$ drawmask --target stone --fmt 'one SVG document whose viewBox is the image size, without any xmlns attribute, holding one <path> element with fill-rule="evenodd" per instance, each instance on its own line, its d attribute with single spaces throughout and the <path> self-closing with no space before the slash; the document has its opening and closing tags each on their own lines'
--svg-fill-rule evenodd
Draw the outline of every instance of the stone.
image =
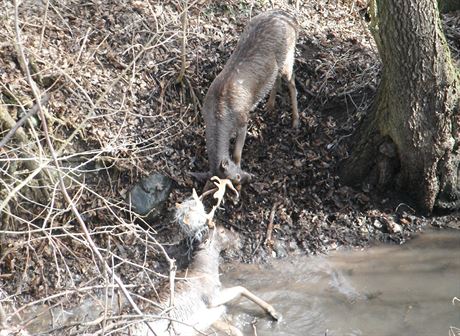
<svg viewBox="0 0 460 336">
<path fill-rule="evenodd" d="M 156 173 L 151 175 L 140 180 L 132 189 L 130 193 L 130 197 L 131 205 L 134 211 L 150 220 L 158 218 L 164 210 L 164 206 L 168 198 L 172 188 L 172 179 L 166 176 Z"/>
<path fill-rule="evenodd" d="M 288 256 L 288 252 L 286 250 L 284 242 L 277 240 L 276 239 L 273 249 L 276 254 L 276 257 L 279 258 L 284 258 Z"/>
</svg>

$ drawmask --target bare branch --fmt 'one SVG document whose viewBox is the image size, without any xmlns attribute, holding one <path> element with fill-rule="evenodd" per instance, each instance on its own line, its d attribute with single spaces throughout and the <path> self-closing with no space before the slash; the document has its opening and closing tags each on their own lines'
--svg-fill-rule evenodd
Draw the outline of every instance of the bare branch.
<svg viewBox="0 0 460 336">
<path fill-rule="evenodd" d="M 18 129 L 26 122 L 28 118 L 37 113 L 39 108 L 39 104 L 37 102 L 19 121 L 15 124 L 0 142 L 0 148 L 2 148 L 15 134 Z M 45 105 L 48 101 L 49 100 L 49 96 L 45 93 L 41 99 L 41 105 Z"/>
<path fill-rule="evenodd" d="M 30 85 L 38 105 L 38 111 L 42 121 L 42 126 L 46 141 L 50 151 L 56 170 L 61 190 L 66 200 L 77 220 L 81 229 L 84 233 L 88 243 L 92 251 L 102 265 L 106 272 L 112 276 L 114 280 L 118 285 L 128 301 L 133 308 L 138 314 L 142 315 L 142 312 L 132 298 L 123 282 L 107 263 L 101 254 L 94 242 L 85 223 L 82 218 L 79 212 L 67 191 L 61 172 L 59 162 L 48 132 L 48 127 L 46 121 L 46 117 L 41 104 L 39 89 L 33 80 L 27 65 L 25 54 L 22 45 L 18 20 L 18 0 L 13 0 L 15 11 L 15 24 L 17 45 L 21 61 L 19 62 L 25 65 L 24 69 L 29 85 Z M 148 323 L 146 323 L 149 329 L 155 334 L 155 333 Z"/>
<path fill-rule="evenodd" d="M 185 74 L 186 66 L 186 52 L 187 36 L 188 14 L 188 0 L 184 0 L 184 6 L 182 14 L 182 26 L 181 47 L 181 68 L 178 76 L 176 80 L 177 83 L 182 83 Z"/>
</svg>

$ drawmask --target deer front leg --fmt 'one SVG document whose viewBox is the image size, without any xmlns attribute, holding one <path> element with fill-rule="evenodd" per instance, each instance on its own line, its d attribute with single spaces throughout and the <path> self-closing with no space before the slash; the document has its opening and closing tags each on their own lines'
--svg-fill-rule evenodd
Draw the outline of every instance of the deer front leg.
<svg viewBox="0 0 460 336">
<path fill-rule="evenodd" d="M 235 144 L 233 154 L 233 160 L 238 167 L 240 167 L 241 163 L 242 153 L 244 145 L 247 132 L 247 125 L 242 126 L 244 127 L 239 127 L 237 131 L 236 136 Z"/>
<path fill-rule="evenodd" d="M 213 300 L 212 305 L 214 307 L 225 304 L 230 301 L 243 296 L 254 302 L 267 312 L 275 320 L 280 320 L 281 316 L 277 313 L 273 306 L 272 306 L 265 301 L 255 295 L 244 287 L 240 286 L 236 286 L 234 287 L 228 288 L 221 290 L 218 297 Z"/>
</svg>

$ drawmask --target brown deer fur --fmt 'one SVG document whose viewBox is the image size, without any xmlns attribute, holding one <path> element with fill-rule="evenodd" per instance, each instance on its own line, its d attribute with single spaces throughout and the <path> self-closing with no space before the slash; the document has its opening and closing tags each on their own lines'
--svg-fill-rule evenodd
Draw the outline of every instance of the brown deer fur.
<svg viewBox="0 0 460 336">
<path fill-rule="evenodd" d="M 268 108 L 273 108 L 276 95 L 276 87 L 275 82 L 279 76 L 287 79 L 292 107 L 292 126 L 297 127 L 299 123 L 294 76 L 293 71 L 294 55 L 298 26 L 294 17 L 281 10 L 273 10 L 258 15 L 252 19 L 242 34 L 235 50 L 227 62 L 224 68 L 211 84 L 204 101 L 202 112 L 206 127 L 206 144 L 210 169 L 207 177 L 216 175 L 222 178 L 227 178 L 238 184 L 250 180 L 250 175 L 241 169 L 241 157 L 246 135 L 249 114 L 267 94 L 272 89 L 268 103 Z M 230 141 L 232 136 L 236 136 L 232 159 L 230 157 Z"/>
</svg>

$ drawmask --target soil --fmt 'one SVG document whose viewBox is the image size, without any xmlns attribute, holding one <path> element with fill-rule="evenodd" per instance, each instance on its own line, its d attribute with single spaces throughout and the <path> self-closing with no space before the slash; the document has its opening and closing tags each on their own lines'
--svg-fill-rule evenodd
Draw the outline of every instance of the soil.
<svg viewBox="0 0 460 336">
<path fill-rule="evenodd" d="M 48 124 L 56 149 L 60 149 L 62 171 L 67 172 L 66 185 L 96 244 L 106 260 L 139 297 L 154 299 L 151 288 L 169 276 L 168 256 L 177 258 L 179 269 L 187 264 L 183 255 L 187 247 L 173 220 L 175 205 L 190 196 L 193 188 L 201 192 L 203 185 L 191 178 L 190 173 L 207 170 L 203 120 L 200 114 L 200 105 L 211 82 L 223 67 L 249 18 L 272 7 L 271 2 L 231 1 L 190 1 L 187 13 L 186 66 L 183 82 L 176 82 L 181 66 L 182 2 L 128 1 L 119 0 L 79 2 L 68 0 L 57 4 L 27 0 L 19 6 L 19 19 L 24 49 L 30 60 L 33 77 L 42 92 L 49 92 Z M 286 86 L 278 92 L 276 112 L 267 112 L 264 100 L 251 116 L 242 162 L 243 168 L 256 176 L 251 184 L 243 186 L 240 197 L 236 202 L 227 201 L 217 212 L 216 222 L 239 232 L 244 247 L 232 258 L 247 262 L 263 262 L 273 257 L 281 258 L 296 254 L 318 254 L 341 248 L 359 248 L 379 243 L 401 244 L 429 226 L 460 229 L 458 214 L 423 216 L 402 192 L 374 190 L 365 183 L 358 189 L 342 185 L 338 176 L 341 162 L 348 157 L 353 133 L 372 101 L 378 85 L 381 64 L 369 28 L 366 1 L 302 1 L 299 8 L 286 0 L 273 2 L 275 8 L 284 8 L 295 13 L 301 27 L 297 46 L 295 70 L 301 126 L 298 130 L 291 129 L 290 104 Z M 68 288 L 91 287 L 105 282 L 106 276 L 88 245 L 74 214 L 63 200 L 54 176 L 47 186 L 52 200 L 32 201 L 28 191 L 20 192 L 11 199 L 2 223 L 0 286 L 9 312 L 18 311 L 46 296 L 50 305 L 59 303 L 66 307 L 75 306 L 84 295 L 74 292 L 50 298 Z M 0 27 L 2 39 L 0 53 L 1 99 L 15 119 L 21 118 L 21 104 L 26 111 L 33 106 L 33 93 L 23 74 L 15 45 L 13 3 L 7 2 L 0 13 L 5 24 Z M 129 210 L 127 196 L 134 183 L 152 172 L 161 172 L 175 180 L 164 217 L 149 223 Z M 0 189 L 2 198 L 29 175 L 20 169 L 13 175 L 10 170 L 13 163 L 19 166 L 21 157 L 31 154 L 32 145 L 12 140 L 0 152 L 5 181 Z M 460 12 L 443 15 L 443 23 L 455 63 L 460 61 Z M 38 117 L 34 116 L 26 129 L 35 145 L 45 147 L 43 156 L 49 157 Z M 24 189 L 33 191 L 36 185 L 29 184 Z"/>
</svg>

